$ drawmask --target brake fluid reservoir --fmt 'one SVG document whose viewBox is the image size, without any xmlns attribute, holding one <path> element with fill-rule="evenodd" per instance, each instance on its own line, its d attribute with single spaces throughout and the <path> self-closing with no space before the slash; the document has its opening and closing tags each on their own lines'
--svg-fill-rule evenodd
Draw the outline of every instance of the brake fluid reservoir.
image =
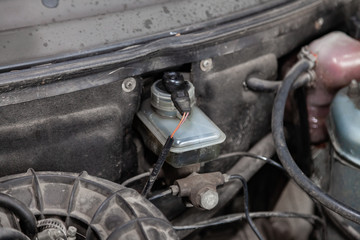
<svg viewBox="0 0 360 240">
<path fill-rule="evenodd" d="M 188 90 L 191 103 L 191 112 L 187 119 L 174 136 L 174 142 L 166 160 L 172 166 L 177 168 L 196 163 L 208 161 L 216 158 L 220 151 L 220 144 L 225 141 L 226 136 L 195 104 L 196 102 L 194 86 L 187 80 Z M 143 102 L 140 111 L 136 114 L 140 122 L 137 126 L 139 131 L 143 138 L 145 144 L 154 153 L 159 154 L 166 141 L 178 124 L 181 116 L 171 101 L 171 96 L 164 88 L 160 79 L 151 86 L 151 97 Z"/>
</svg>

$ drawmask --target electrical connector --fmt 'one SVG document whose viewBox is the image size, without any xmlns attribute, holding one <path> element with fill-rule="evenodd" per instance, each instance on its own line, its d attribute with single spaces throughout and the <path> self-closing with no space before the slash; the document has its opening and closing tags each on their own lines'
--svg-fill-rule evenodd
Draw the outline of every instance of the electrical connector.
<svg viewBox="0 0 360 240">
<path fill-rule="evenodd" d="M 189 95 L 188 91 L 189 87 L 187 83 L 181 73 L 175 72 L 165 72 L 162 79 L 162 82 L 167 92 L 171 94 L 171 99 L 174 105 L 181 115 L 183 115 L 183 114 L 191 111 L 191 104 Z"/>
</svg>

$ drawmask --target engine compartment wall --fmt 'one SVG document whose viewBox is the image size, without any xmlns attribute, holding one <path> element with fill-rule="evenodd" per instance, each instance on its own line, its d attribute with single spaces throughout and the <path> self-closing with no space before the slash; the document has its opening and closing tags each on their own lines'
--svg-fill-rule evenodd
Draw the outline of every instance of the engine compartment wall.
<svg viewBox="0 0 360 240">
<path fill-rule="evenodd" d="M 122 80 L 115 77 L 112 82 L 97 86 L 72 92 L 70 87 L 76 85 L 69 81 L 66 85 L 55 88 L 60 94 L 63 90 L 68 92 L 55 96 L 38 98 L 28 101 L 16 102 L 20 100 L 14 94 L 12 99 L 8 99 L 8 105 L 2 106 L 0 113 L 0 157 L 0 176 L 23 172 L 31 167 L 37 170 L 47 170 L 80 172 L 85 170 L 94 175 L 115 181 L 125 175 L 131 175 L 130 171 L 136 171 L 137 162 L 130 159 L 136 159 L 136 151 L 130 136 L 133 117 L 138 107 L 141 84 L 140 81 L 132 92 L 125 92 L 122 87 Z M 39 86 L 27 89 L 29 96 L 40 96 L 48 86 Z M 2 93 L 2 98 L 8 97 L 7 93 Z M 21 98 L 26 98 L 26 94 L 21 94 Z M 126 168 L 128 172 L 121 172 Z"/>
</svg>

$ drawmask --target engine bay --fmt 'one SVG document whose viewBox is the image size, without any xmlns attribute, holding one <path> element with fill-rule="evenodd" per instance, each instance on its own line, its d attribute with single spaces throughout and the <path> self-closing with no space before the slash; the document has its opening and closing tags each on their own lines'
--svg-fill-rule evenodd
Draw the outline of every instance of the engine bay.
<svg viewBox="0 0 360 240">
<path fill-rule="evenodd" d="M 0 98 L 0 239 L 40 240 L 125 239 L 155 239 L 214 240 L 223 239 L 360 239 L 360 124 L 360 3 L 349 0 L 307 0 L 225 1 L 213 0 L 85 1 L 46 0 L 26 2 L 16 0 L 0 2 Z"/>
</svg>

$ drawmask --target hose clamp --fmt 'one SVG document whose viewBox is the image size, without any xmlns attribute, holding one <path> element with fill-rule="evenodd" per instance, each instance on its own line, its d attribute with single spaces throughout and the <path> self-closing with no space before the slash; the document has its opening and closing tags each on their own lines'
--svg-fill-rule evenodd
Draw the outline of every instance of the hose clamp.
<svg viewBox="0 0 360 240">
<path fill-rule="evenodd" d="M 313 53 L 310 51 L 308 46 L 303 46 L 301 50 L 298 55 L 298 59 L 302 59 L 306 60 L 310 62 L 310 69 L 313 69 L 315 66 L 317 59 L 317 55 L 314 53 Z"/>
</svg>

